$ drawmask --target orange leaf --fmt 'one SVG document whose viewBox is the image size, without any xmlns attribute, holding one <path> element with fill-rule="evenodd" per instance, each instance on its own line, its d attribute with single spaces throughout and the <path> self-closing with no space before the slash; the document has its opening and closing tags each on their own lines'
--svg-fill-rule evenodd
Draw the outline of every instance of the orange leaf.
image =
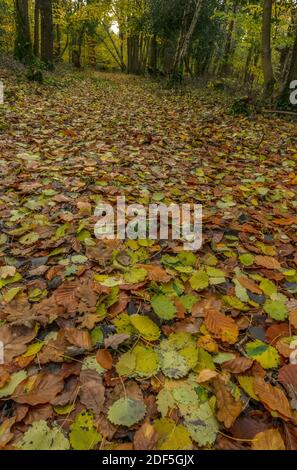
<svg viewBox="0 0 297 470">
<path fill-rule="evenodd" d="M 166 271 L 166 270 L 159 266 L 155 265 L 144 265 L 140 264 L 139 267 L 143 268 L 148 272 L 148 276 L 149 280 L 159 282 L 169 282 L 171 279 L 173 277 L 169 275 Z"/>
<path fill-rule="evenodd" d="M 217 416 L 219 421 L 223 422 L 226 428 L 230 428 L 232 426 L 243 409 L 243 403 L 240 401 L 236 401 L 229 389 L 222 376 L 216 377 L 213 382 L 214 389 L 217 400 L 218 411 Z"/>
<path fill-rule="evenodd" d="M 89 332 L 85 330 L 80 330 L 73 328 L 66 328 L 65 331 L 65 337 L 68 341 L 71 344 L 79 348 L 90 350 L 92 347 L 91 337 Z"/>
<path fill-rule="evenodd" d="M 293 327 L 297 329 L 297 308 L 293 310 L 289 313 L 289 319 L 290 323 L 294 326 Z"/>
<path fill-rule="evenodd" d="M 96 359 L 99 364 L 104 368 L 108 370 L 112 369 L 113 363 L 113 358 L 109 351 L 105 349 L 101 349 L 97 351 L 96 355 Z"/>
<path fill-rule="evenodd" d="M 208 381 L 216 377 L 217 377 L 218 373 L 209 369 L 203 369 L 199 374 L 197 378 L 197 382 L 199 383 L 203 383 Z"/>
<path fill-rule="evenodd" d="M 264 450 L 274 451 L 281 450 L 286 450 L 282 437 L 277 429 L 272 428 L 259 433 L 255 436 L 254 441 L 252 444 L 252 449 L 257 451 Z"/>
<path fill-rule="evenodd" d="M 218 311 L 219 310 L 212 309 L 208 311 L 205 319 L 205 323 L 208 329 L 216 338 L 220 338 L 221 340 L 230 344 L 234 344 L 237 341 L 239 332 L 238 328 L 235 322 L 232 318 L 228 317 Z"/>
<path fill-rule="evenodd" d="M 284 419 L 290 419 L 292 416 L 292 411 L 287 398 L 283 391 L 279 388 L 271 385 L 265 382 L 263 378 L 259 377 L 255 377 L 254 386 L 255 392 L 259 397 L 264 406 L 270 410 L 268 411 L 275 411 L 279 413 Z"/>
<path fill-rule="evenodd" d="M 231 373 L 238 374 L 245 372 L 252 367 L 253 363 L 253 360 L 248 358 L 242 357 L 238 357 L 234 359 L 223 363 L 222 366 L 224 369 Z"/>
<path fill-rule="evenodd" d="M 242 286 L 254 293 L 257 294 L 261 295 L 262 294 L 262 290 L 258 287 L 256 283 L 250 279 L 242 276 L 238 278 L 238 280 Z"/>
<path fill-rule="evenodd" d="M 295 224 L 297 224 L 297 217 L 293 217 L 293 216 L 291 217 L 276 219 L 272 223 L 283 226 L 289 225 L 288 226 Z"/>
<path fill-rule="evenodd" d="M 277 269 L 281 269 L 281 265 L 279 262 L 279 261 L 272 257 L 268 256 L 255 256 L 255 263 L 258 265 L 267 269 L 271 269 L 272 270 Z"/>
</svg>

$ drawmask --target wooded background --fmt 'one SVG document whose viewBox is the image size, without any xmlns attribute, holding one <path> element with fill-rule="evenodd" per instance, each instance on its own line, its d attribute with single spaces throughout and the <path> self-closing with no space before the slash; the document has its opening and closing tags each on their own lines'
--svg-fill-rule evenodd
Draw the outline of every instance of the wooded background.
<svg viewBox="0 0 297 470">
<path fill-rule="evenodd" d="M 276 99 L 280 105 L 287 105 L 291 81 L 297 79 L 297 0 L 34 0 L 0 0 L 0 49 L 2 53 L 11 54 L 24 63 L 53 69 L 55 63 L 64 61 L 72 63 L 76 68 L 87 67 L 97 67 L 103 69 L 119 69 L 125 72 L 135 74 L 169 75 L 175 80 L 180 80 L 185 75 L 194 78 L 214 78 L 235 80 L 239 85 L 263 90 L 263 100 Z"/>
</svg>

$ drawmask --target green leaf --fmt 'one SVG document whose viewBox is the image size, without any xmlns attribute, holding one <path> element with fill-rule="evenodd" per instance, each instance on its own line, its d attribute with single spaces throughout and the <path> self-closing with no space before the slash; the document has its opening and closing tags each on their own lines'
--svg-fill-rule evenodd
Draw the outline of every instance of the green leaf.
<svg viewBox="0 0 297 470">
<path fill-rule="evenodd" d="M 33 423 L 31 427 L 25 432 L 18 446 L 22 450 L 68 450 L 70 446 L 68 439 L 64 435 L 60 428 L 54 427 L 51 429 L 44 420 L 42 420 Z"/>
<path fill-rule="evenodd" d="M 249 357 L 254 359 L 261 364 L 264 369 L 270 369 L 275 368 L 279 365 L 280 361 L 280 357 L 277 350 L 273 347 L 259 340 L 255 340 L 246 344 L 246 351 Z"/>
<path fill-rule="evenodd" d="M 137 284 L 142 282 L 147 278 L 148 274 L 148 272 L 143 268 L 132 268 L 131 270 L 126 273 L 125 272 L 124 279 L 127 284 Z"/>
<path fill-rule="evenodd" d="M 116 365 L 116 370 L 119 376 L 133 376 L 135 372 L 136 364 L 136 357 L 133 353 L 133 351 L 129 351 L 121 355 Z"/>
<path fill-rule="evenodd" d="M 214 444 L 219 430 L 219 425 L 208 402 L 201 404 L 197 410 L 193 411 L 190 415 L 186 417 L 185 424 L 188 430 L 191 437 L 198 445 L 202 447 Z"/>
<path fill-rule="evenodd" d="M 187 364 L 186 359 L 174 350 L 169 350 L 167 351 L 162 351 L 161 356 L 161 369 L 165 376 L 176 379 L 184 377 L 187 375 L 190 369 Z"/>
<path fill-rule="evenodd" d="M 188 450 L 192 449 L 192 442 L 190 438 L 189 434 L 187 430 L 184 426 L 180 424 L 176 424 L 174 420 L 167 418 L 162 418 L 154 422 L 154 427 L 157 432 L 159 436 L 157 446 L 158 450 L 164 451 L 169 450 Z"/>
<path fill-rule="evenodd" d="M 199 291 L 203 290 L 209 286 L 209 278 L 206 272 L 202 269 L 200 270 L 195 272 L 189 281 L 191 286 L 193 290 Z"/>
<path fill-rule="evenodd" d="M 84 361 L 83 359 L 82 370 L 93 370 L 97 371 L 100 375 L 104 373 L 106 370 L 102 367 L 100 365 L 97 361 L 96 358 L 96 356 L 88 356 L 90 357 L 85 357 Z"/>
<path fill-rule="evenodd" d="M 27 234 L 26 234 L 21 237 L 20 236 L 19 242 L 24 245 L 31 245 L 38 241 L 39 239 L 39 235 L 35 232 L 31 232 Z"/>
<path fill-rule="evenodd" d="M 263 279 L 260 284 L 260 288 L 264 293 L 266 295 L 270 297 L 274 294 L 278 293 L 277 292 L 277 286 L 271 281 L 267 279 Z"/>
<path fill-rule="evenodd" d="M 146 413 L 146 408 L 145 404 L 141 401 L 130 398 L 121 398 L 114 403 L 108 410 L 108 418 L 110 422 L 114 424 L 123 426 L 130 427 L 137 423 L 143 419 Z"/>
<path fill-rule="evenodd" d="M 102 441 L 102 437 L 100 433 L 95 429 L 94 425 L 94 421 L 93 414 L 88 411 L 83 411 L 77 415 L 74 422 L 70 427 L 70 432 L 69 436 L 71 445 L 74 450 L 90 450 L 94 448 L 98 443 Z"/>
<path fill-rule="evenodd" d="M 140 336 L 147 340 L 148 341 L 155 341 L 159 339 L 161 332 L 159 328 L 151 319 L 146 316 L 136 314 L 131 316 L 130 315 L 130 319 L 131 323 L 135 329 L 139 332 Z"/>
<path fill-rule="evenodd" d="M 171 320 L 176 316 L 177 310 L 173 302 L 166 296 L 162 294 L 158 294 L 153 297 L 151 303 L 153 309 L 157 316 L 164 320 Z"/>
<path fill-rule="evenodd" d="M 254 256 L 248 253 L 247 253 L 240 256 L 239 257 L 240 262 L 245 266 L 247 266 L 248 267 L 253 265 L 254 263 Z"/>
<path fill-rule="evenodd" d="M 288 309 L 285 304 L 285 303 L 279 300 L 267 300 L 264 306 L 264 310 L 269 316 L 275 320 L 279 321 L 283 321 L 287 318 L 289 313 Z"/>
</svg>

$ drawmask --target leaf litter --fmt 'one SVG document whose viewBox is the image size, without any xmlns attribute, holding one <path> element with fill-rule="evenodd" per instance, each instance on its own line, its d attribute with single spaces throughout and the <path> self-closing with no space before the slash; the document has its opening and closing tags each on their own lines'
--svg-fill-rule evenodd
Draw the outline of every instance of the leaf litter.
<svg viewBox="0 0 297 470">
<path fill-rule="evenodd" d="M 1 132 L 0 235 L 0 339 L 4 344 L 5 362 L 0 367 L 0 449 L 115 449 L 123 447 L 133 449 L 185 450 L 201 448 L 230 449 L 237 445 L 244 449 L 263 450 L 297 449 L 297 364 L 297 310 L 296 126 L 290 122 L 261 116 L 237 117 L 227 116 L 219 103 L 213 103 L 193 89 L 173 93 L 146 79 L 90 72 L 72 76 L 59 74 L 56 83 L 40 87 L 8 77 L 8 88 L 16 91 L 14 100 L 4 104 L 3 111 L 7 125 Z M 203 247 L 196 253 L 185 252 L 181 243 L 173 240 L 97 240 L 94 235 L 94 213 L 96 205 L 103 201 L 114 205 L 119 194 L 126 197 L 127 203 L 203 203 Z"/>
</svg>

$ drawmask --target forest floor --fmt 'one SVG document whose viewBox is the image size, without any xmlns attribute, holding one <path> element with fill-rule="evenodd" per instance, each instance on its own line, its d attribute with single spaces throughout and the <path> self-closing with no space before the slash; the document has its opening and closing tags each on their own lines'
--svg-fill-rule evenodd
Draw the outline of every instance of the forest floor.
<svg viewBox="0 0 297 470">
<path fill-rule="evenodd" d="M 296 200 L 297 128 L 295 123 L 262 115 L 232 116 L 227 114 L 223 95 L 194 89 L 167 90 L 161 83 L 125 75 L 89 72 L 59 74 L 42 85 L 26 82 L 5 70 L 5 103 L 0 108 L 0 339 L 4 344 L 4 365 L 0 366 L 0 448 L 108 448 L 127 449 L 256 448 L 297 449 L 297 374 L 292 355 L 297 347 L 297 305 Z M 203 247 L 197 252 L 184 252 L 181 241 L 99 241 L 94 236 L 96 202 L 102 201 L 114 204 L 117 196 L 126 196 L 127 203 L 195 203 L 203 205 Z"/>
</svg>

